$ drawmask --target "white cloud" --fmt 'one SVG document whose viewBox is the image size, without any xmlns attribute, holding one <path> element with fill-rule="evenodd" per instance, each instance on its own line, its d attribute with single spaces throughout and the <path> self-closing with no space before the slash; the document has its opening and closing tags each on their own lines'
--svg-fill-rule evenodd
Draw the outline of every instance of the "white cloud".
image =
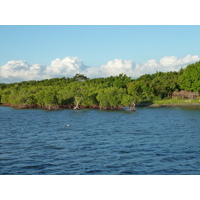
<svg viewBox="0 0 200 200">
<path fill-rule="evenodd" d="M 164 57 L 158 61 L 154 59 L 148 61 L 142 64 L 136 63 L 134 61 L 130 60 L 115 59 L 99 67 L 93 67 L 85 66 L 83 62 L 79 58 L 75 57 L 67 57 L 63 59 L 58 58 L 52 61 L 49 66 L 43 66 L 38 64 L 30 65 L 24 60 L 14 61 L 16 60 L 11 61 L 0 67 L 0 82 L 8 83 L 11 82 L 17 82 L 27 80 L 39 80 L 48 78 L 61 77 L 73 77 L 77 73 L 83 74 L 90 78 L 106 77 L 119 75 L 121 73 L 127 74 L 129 76 L 136 78 L 144 74 L 151 74 L 157 71 L 167 72 L 168 71 L 177 71 L 183 68 L 189 64 L 193 63 L 200 60 L 200 57 L 197 55 L 188 55 L 183 58 L 178 58 L 174 56 Z"/>
<path fill-rule="evenodd" d="M 22 81 L 27 80 L 39 80 L 48 78 L 61 77 L 72 77 L 77 73 L 84 73 L 84 70 L 86 67 L 81 60 L 76 57 L 67 57 L 63 59 L 61 59 L 57 58 L 51 62 L 50 66 L 43 66 L 38 64 L 30 65 L 25 61 L 23 60 L 14 61 L 16 60 L 11 61 L 0 67 L 0 82 L 4 82 L 5 83 Z"/>
<path fill-rule="evenodd" d="M 77 72 L 78 73 L 84 73 L 84 69 L 88 68 L 84 65 L 84 64 L 79 58 L 75 57 L 67 57 L 63 59 L 62 60 L 58 58 L 52 61 L 50 66 L 46 67 L 46 70 L 43 72 L 45 73 L 47 77 L 58 77 L 69 76 L 67 77 L 75 76 Z"/>
<path fill-rule="evenodd" d="M 129 60 L 115 59 L 111 61 L 109 61 L 106 65 L 102 65 L 98 68 L 93 67 L 91 68 L 87 68 L 86 73 L 87 76 L 90 77 L 101 77 L 116 76 L 120 74 L 121 73 L 128 74 L 132 74 L 134 68 L 136 64 L 133 61 Z"/>
<path fill-rule="evenodd" d="M 116 59 L 112 61 L 110 61 L 105 65 L 103 65 L 98 68 L 88 68 L 85 74 L 89 77 L 97 77 L 104 76 L 102 77 L 112 76 L 110 75 L 115 76 L 121 73 L 127 74 L 129 76 L 136 78 L 144 74 L 152 74 L 158 71 L 166 72 L 171 71 L 178 71 L 182 68 L 186 67 L 187 65 L 195 62 L 200 60 L 200 57 L 196 55 L 195 56 L 187 55 L 187 56 L 181 59 L 178 58 L 174 56 L 167 57 L 163 57 L 160 61 L 156 61 L 155 59 L 149 60 L 146 62 L 142 64 L 137 64 L 133 61 L 129 60 Z"/>
<path fill-rule="evenodd" d="M 19 60 L 17 61 L 13 60 L 0 67 L 0 82 L 4 82 L 6 83 L 10 82 L 14 82 L 26 80 L 31 80 L 35 79 L 37 80 L 42 78 L 43 71 L 44 67 L 38 64 L 35 64 L 31 66 L 25 61 L 23 60 Z"/>
</svg>

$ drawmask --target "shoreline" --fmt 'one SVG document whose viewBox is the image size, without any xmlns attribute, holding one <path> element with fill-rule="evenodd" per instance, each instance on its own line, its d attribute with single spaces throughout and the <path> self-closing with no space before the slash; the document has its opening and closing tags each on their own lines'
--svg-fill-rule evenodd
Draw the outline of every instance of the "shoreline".
<svg viewBox="0 0 200 200">
<path fill-rule="evenodd" d="M 199 106 L 200 108 L 200 103 L 174 103 L 162 104 L 148 103 L 142 103 L 136 106 L 137 107 L 148 107 L 152 108 L 161 107 L 177 107 L 192 106 Z"/>
<path fill-rule="evenodd" d="M 4 104 L 0 104 L 0 106 L 10 107 L 20 109 L 37 109 L 52 110 L 56 110 L 71 109 L 73 110 L 74 106 L 72 105 L 64 105 L 60 106 L 56 105 L 52 106 L 48 106 L 30 105 L 16 105 Z M 171 103 L 165 104 L 147 103 L 141 103 L 135 106 L 136 108 L 139 107 L 160 108 L 158 107 L 189 107 L 187 106 L 196 107 L 200 107 L 200 103 L 190 103 L 186 102 L 188 103 Z M 108 110 L 122 110 L 125 108 L 121 106 L 113 107 L 101 107 L 97 105 L 93 105 L 91 106 L 81 106 L 76 110 L 88 109 Z M 77 109 L 74 109 L 75 110 Z"/>
<path fill-rule="evenodd" d="M 78 109 L 76 109 L 74 105 L 61 105 L 63 106 L 55 105 L 51 105 L 47 106 L 41 105 L 15 105 L 4 103 L 5 104 L 0 104 L 0 106 L 10 107 L 20 109 L 36 109 L 53 110 L 60 110 L 67 109 L 76 110 L 91 109 L 108 110 L 121 110 L 124 108 L 120 106 L 116 106 L 112 107 L 113 106 L 105 107 L 100 107 L 99 105 L 95 105 L 87 106 L 80 105 Z"/>
</svg>

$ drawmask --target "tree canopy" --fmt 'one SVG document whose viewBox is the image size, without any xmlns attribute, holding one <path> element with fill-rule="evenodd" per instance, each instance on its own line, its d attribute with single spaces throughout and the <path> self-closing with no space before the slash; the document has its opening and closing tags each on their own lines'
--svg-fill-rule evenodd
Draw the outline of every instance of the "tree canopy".
<svg viewBox="0 0 200 200">
<path fill-rule="evenodd" d="M 179 76 L 179 80 L 180 88 L 184 90 L 188 90 L 193 91 L 195 92 L 200 91 L 200 62 L 196 62 L 196 63 L 188 65 L 183 71 L 181 75 Z"/>
<path fill-rule="evenodd" d="M 72 78 L 68 78 L 64 77 L 60 78 L 47 79 L 39 81 L 33 80 L 8 84 L 0 83 L 0 103 L 4 104 L 20 106 L 32 106 L 45 108 L 49 108 L 53 106 L 61 107 L 65 107 L 94 106 L 98 106 L 101 108 L 109 107 L 114 108 L 121 106 L 129 106 L 133 103 L 138 103 L 144 100 L 159 100 L 168 98 L 171 98 L 173 91 L 188 90 L 196 92 L 200 92 L 200 62 L 196 62 L 196 63 L 189 65 L 184 69 L 182 69 L 178 72 L 157 72 L 153 74 L 146 74 L 136 79 L 133 79 L 124 74 L 120 74 L 117 76 L 112 76 L 105 78 L 98 78 L 90 79 L 81 74 L 77 74 Z"/>
</svg>

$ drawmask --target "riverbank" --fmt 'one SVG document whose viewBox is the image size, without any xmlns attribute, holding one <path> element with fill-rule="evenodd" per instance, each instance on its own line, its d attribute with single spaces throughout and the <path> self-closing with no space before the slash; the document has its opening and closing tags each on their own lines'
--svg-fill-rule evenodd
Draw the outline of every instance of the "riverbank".
<svg viewBox="0 0 200 200">
<path fill-rule="evenodd" d="M 192 102 L 188 102 L 180 103 L 182 102 L 176 103 L 165 103 L 161 101 L 158 102 L 160 103 L 148 102 L 142 102 L 136 105 L 136 109 L 137 111 L 137 107 L 147 107 L 151 108 L 168 107 L 200 107 L 200 103 Z M 18 105 L 4 104 L 0 104 L 0 106 L 5 106 L 20 109 L 36 109 L 53 110 L 57 110 L 70 109 L 74 109 L 74 105 L 64 105 L 60 106 L 56 105 L 49 106 L 31 105 Z M 79 106 L 79 109 L 76 110 L 91 109 L 108 110 L 121 110 L 125 108 L 120 106 L 114 107 L 101 107 L 97 105 L 94 105 L 90 106 Z"/>
<path fill-rule="evenodd" d="M 98 105 L 85 106 L 81 105 L 77 108 L 75 109 L 75 105 L 46 105 L 48 106 L 42 105 L 14 105 L 6 103 L 2 104 L 0 104 L 0 106 L 5 106 L 14 108 L 23 109 L 37 109 L 54 110 L 59 110 L 68 109 L 80 110 L 88 108 L 88 109 L 92 109 L 109 110 L 121 110 L 124 108 L 120 106 L 115 106 L 101 107 Z"/>
<path fill-rule="evenodd" d="M 151 101 L 146 101 L 142 102 L 137 105 L 139 107 L 175 107 L 179 106 L 177 107 L 190 106 L 200 106 L 200 101 L 198 100 L 179 100 L 173 99 L 169 99 L 167 100 Z"/>
<path fill-rule="evenodd" d="M 179 107 L 186 106 L 199 106 L 200 108 L 200 104 L 198 103 L 173 103 L 169 104 L 160 104 L 162 105 L 158 104 L 152 104 L 147 107 L 178 107 L 181 106 Z"/>
</svg>

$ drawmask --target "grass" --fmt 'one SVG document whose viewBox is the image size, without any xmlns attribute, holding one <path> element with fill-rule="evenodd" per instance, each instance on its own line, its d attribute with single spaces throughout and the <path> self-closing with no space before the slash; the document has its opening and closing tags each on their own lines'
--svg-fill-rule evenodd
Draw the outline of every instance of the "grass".
<svg viewBox="0 0 200 200">
<path fill-rule="evenodd" d="M 189 103 L 199 103 L 200 105 L 200 100 L 197 99 L 195 100 L 179 99 L 164 99 L 162 100 L 154 100 L 152 103 L 160 105 L 165 104 L 175 104 L 180 103 L 178 104 L 182 103 L 180 104 Z"/>
</svg>

